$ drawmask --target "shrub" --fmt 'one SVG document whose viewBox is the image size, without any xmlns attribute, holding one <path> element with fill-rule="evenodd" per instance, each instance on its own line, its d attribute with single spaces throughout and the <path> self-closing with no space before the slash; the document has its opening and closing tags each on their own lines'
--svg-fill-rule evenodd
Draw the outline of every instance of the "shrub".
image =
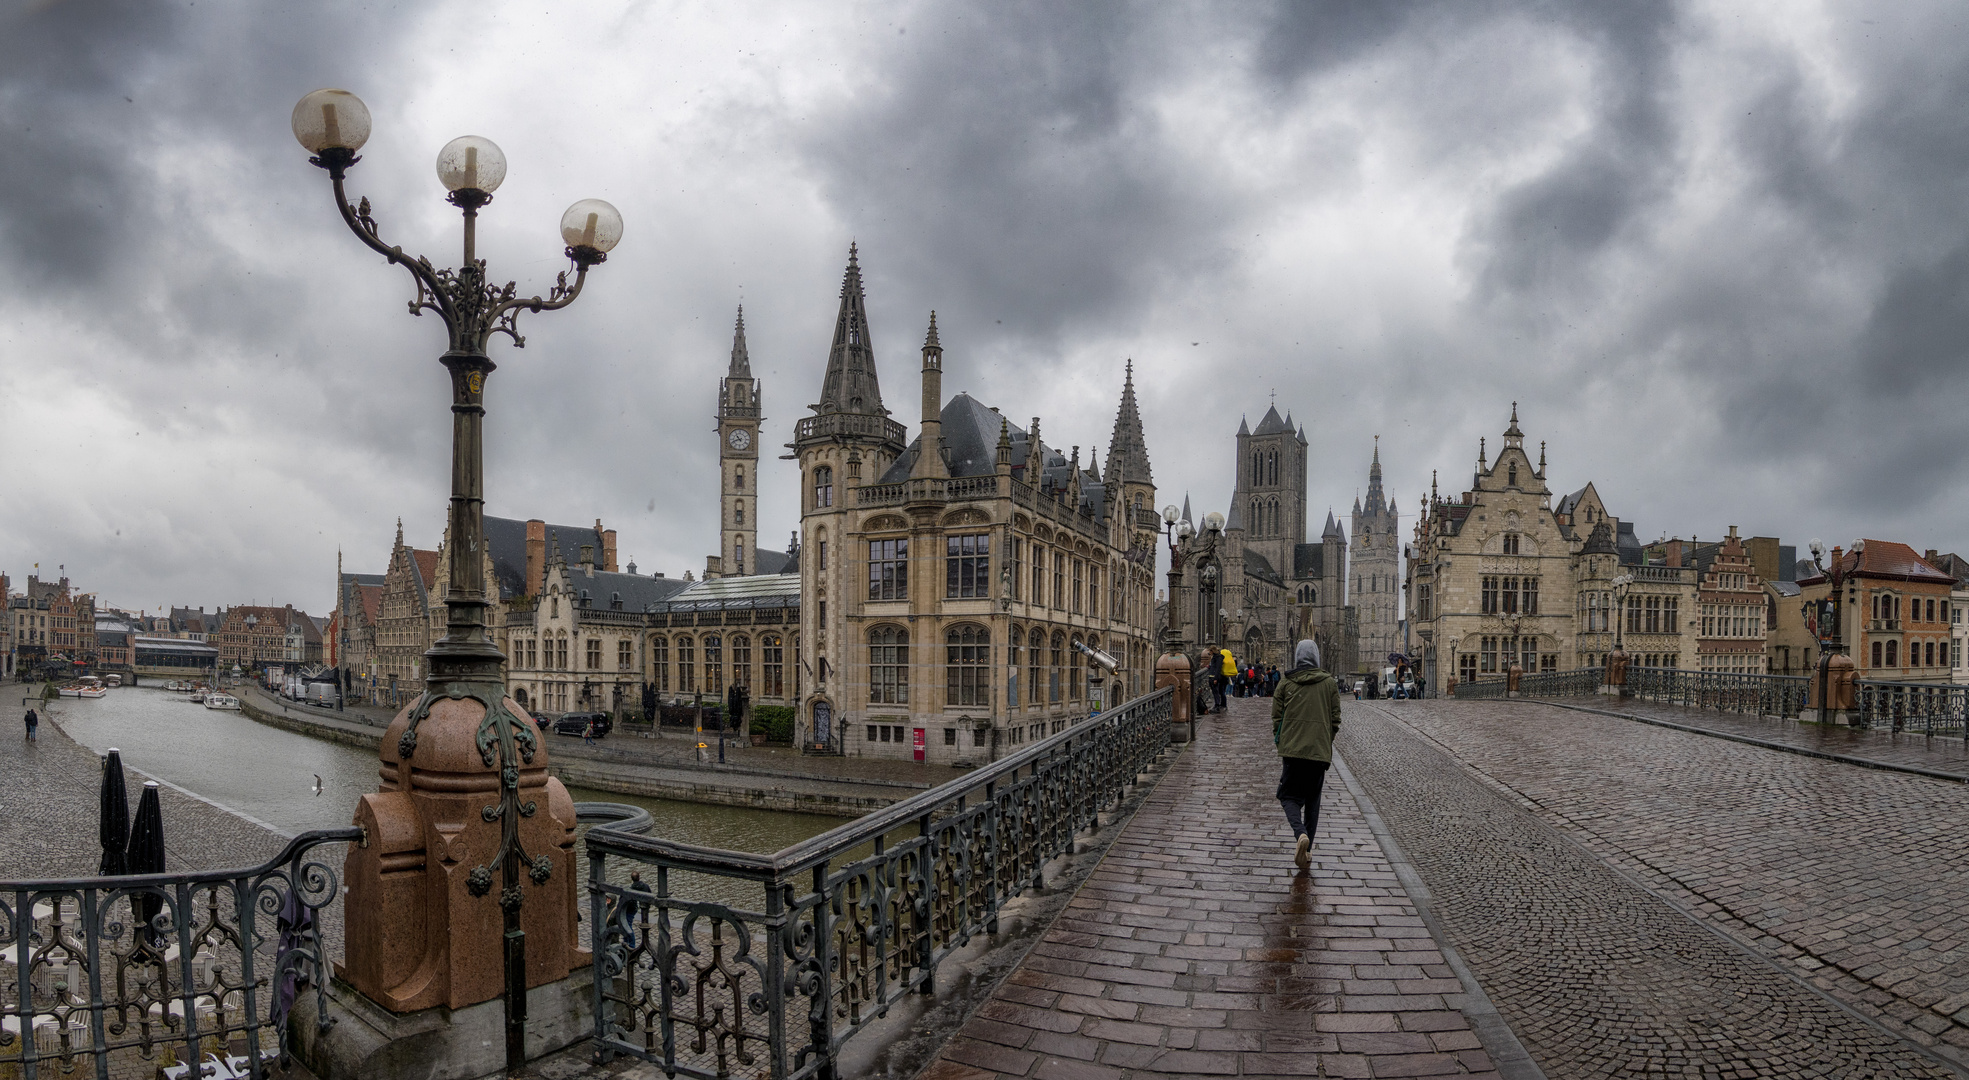
<svg viewBox="0 0 1969 1080">
<path fill-rule="evenodd" d="M 789 706 L 774 706 L 760 705 L 753 708 L 753 730 L 764 732 L 770 744 L 791 745 L 793 739 L 794 717 L 794 708 Z"/>
</svg>

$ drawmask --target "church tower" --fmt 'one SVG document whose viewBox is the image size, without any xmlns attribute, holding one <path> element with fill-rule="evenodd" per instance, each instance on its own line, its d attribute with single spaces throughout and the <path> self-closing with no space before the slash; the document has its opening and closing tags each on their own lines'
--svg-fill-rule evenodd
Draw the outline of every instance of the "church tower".
<svg viewBox="0 0 1969 1080">
<path fill-rule="evenodd" d="M 1258 553 L 1276 574 L 1292 575 L 1296 548 L 1306 541 L 1307 447 L 1289 417 L 1282 419 L 1272 405 L 1254 432 L 1241 420 L 1237 436 L 1237 483 L 1232 502 L 1245 529 L 1245 551 Z"/>
<path fill-rule="evenodd" d="M 1111 516 L 1120 530 L 1113 540 L 1116 546 L 1133 551 L 1146 545 L 1148 562 L 1153 563 L 1157 533 L 1161 527 L 1155 502 L 1155 486 L 1132 376 L 1131 359 L 1127 364 L 1124 384 L 1109 447 L 1108 468 L 1103 478 L 1109 491 L 1117 493 L 1122 511 Z"/>
<path fill-rule="evenodd" d="M 754 562 L 756 548 L 759 429 L 762 420 L 760 382 L 751 375 L 741 305 L 738 312 L 728 374 L 720 383 L 717 428 L 720 445 L 721 497 L 721 529 L 719 555 L 709 562 L 706 576 L 743 576 L 757 571 Z"/>
<path fill-rule="evenodd" d="M 838 731 L 835 720 L 849 703 L 843 698 L 838 674 L 849 661 L 850 642 L 843 630 L 855 593 L 857 560 L 849 545 L 852 488 L 876 482 L 906 450 L 906 429 L 882 405 L 856 247 L 852 244 L 840 291 L 839 307 L 820 398 L 811 408 L 814 415 L 799 420 L 792 448 L 800 466 L 801 661 L 812 678 L 801 680 L 802 694 L 795 723 L 796 738 L 804 746 L 829 743 Z"/>
<path fill-rule="evenodd" d="M 1400 651 L 1401 583 L 1400 550 L 1397 538 L 1399 519 L 1392 500 L 1385 498 L 1377 435 L 1365 501 L 1357 496 L 1352 513 L 1352 539 L 1350 551 L 1351 595 L 1359 617 L 1360 655 L 1363 662 L 1376 669 L 1385 664 L 1388 653 Z"/>
</svg>

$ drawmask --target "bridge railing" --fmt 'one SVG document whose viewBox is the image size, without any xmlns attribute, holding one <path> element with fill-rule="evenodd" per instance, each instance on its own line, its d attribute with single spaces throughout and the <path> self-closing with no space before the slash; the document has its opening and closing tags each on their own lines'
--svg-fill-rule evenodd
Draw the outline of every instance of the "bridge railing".
<svg viewBox="0 0 1969 1080">
<path fill-rule="evenodd" d="M 996 933 L 999 912 L 1008 901 L 1039 881 L 1044 864 L 1071 851 L 1075 836 L 1095 827 L 1168 743 L 1172 696 L 1166 688 L 1089 719 L 971 774 L 768 856 L 701 847 L 595 825 L 585 838 L 596 958 L 596 1048 L 653 1062 L 671 1076 L 831 1080 L 842 1045 L 910 993 L 931 991 L 938 963 L 978 934 Z M 705 898 L 713 892 L 730 896 L 732 883 L 754 899 L 749 907 Z M 623 863 L 639 872 L 627 880 Z"/>
<path fill-rule="evenodd" d="M 1731 673 L 1663 668 L 1635 667 L 1628 671 L 1629 696 L 1658 703 L 1755 715 L 1797 718 L 1807 702 L 1809 677 Z"/>
<path fill-rule="evenodd" d="M 310 831 L 292 839 L 277 857 L 257 867 L 203 872 L 0 882 L 0 1073 L 25 1077 L 68 1076 L 85 1067 L 102 1080 L 118 1076 L 191 1066 L 179 1075 L 196 1076 L 205 1054 L 231 1059 L 226 1071 L 258 1080 L 287 1055 L 285 1020 L 301 983 L 312 987 L 322 1017 L 328 975 L 319 930 L 319 912 L 339 893 L 338 875 L 315 851 L 323 845 L 360 841 L 361 829 Z M 246 1053 L 233 1057 L 233 1043 L 242 1042 Z"/>
<path fill-rule="evenodd" d="M 1969 685 L 1901 683 L 1861 679 L 1857 683 L 1855 726 L 1905 732 L 1957 737 L 1965 737 L 1965 713 L 1969 711 Z"/>
</svg>

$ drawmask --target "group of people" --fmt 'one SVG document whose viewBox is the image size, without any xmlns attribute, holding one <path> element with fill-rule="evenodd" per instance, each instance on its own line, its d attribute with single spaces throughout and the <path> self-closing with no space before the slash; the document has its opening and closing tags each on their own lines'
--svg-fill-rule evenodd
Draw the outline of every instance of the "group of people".
<svg viewBox="0 0 1969 1080">
<path fill-rule="evenodd" d="M 1276 666 L 1248 664 L 1240 666 L 1229 649 L 1207 649 L 1202 656 L 1200 666 L 1208 674 L 1207 679 L 1199 679 L 1197 709 L 1199 714 L 1226 709 L 1228 697 L 1272 697 L 1282 676 Z M 1210 697 L 1204 698 L 1200 691 L 1207 685 Z"/>
</svg>

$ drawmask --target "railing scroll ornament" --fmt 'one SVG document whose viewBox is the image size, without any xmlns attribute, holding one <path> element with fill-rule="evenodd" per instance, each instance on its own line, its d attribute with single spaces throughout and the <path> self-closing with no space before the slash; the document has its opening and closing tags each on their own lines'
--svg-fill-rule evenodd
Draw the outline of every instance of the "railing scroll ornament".
<svg viewBox="0 0 1969 1080">
<path fill-rule="evenodd" d="M 1045 863 L 1070 851 L 1076 835 L 1091 830 L 1168 744 L 1171 698 L 1166 688 L 1109 711 L 976 772 L 768 856 L 693 846 L 598 824 L 587 833 L 591 925 L 602 929 L 595 948 L 596 1042 L 602 1055 L 627 1054 L 655 1063 L 669 1075 L 797 1080 L 833 1077 L 841 1046 L 906 995 L 933 989 L 937 964 L 976 935 L 994 933 L 1003 904 L 1038 882 Z M 758 902 L 750 909 L 690 898 L 693 882 L 707 876 L 751 882 Z"/>
<path fill-rule="evenodd" d="M 229 1071 L 258 1080 L 287 1059 L 286 1018 L 302 986 L 313 988 L 318 1016 L 324 1016 L 328 972 L 318 928 L 319 912 L 339 894 L 339 877 L 328 861 L 315 859 L 315 848 L 362 840 L 361 829 L 312 831 L 293 838 L 276 858 L 253 868 L 185 873 L 0 882 L 0 1010 L 7 1022 L 0 1030 L 0 1068 L 26 1078 L 72 1074 L 87 1061 L 100 1080 L 136 1067 L 166 1071 L 214 1055 L 227 1062 Z"/>
</svg>

